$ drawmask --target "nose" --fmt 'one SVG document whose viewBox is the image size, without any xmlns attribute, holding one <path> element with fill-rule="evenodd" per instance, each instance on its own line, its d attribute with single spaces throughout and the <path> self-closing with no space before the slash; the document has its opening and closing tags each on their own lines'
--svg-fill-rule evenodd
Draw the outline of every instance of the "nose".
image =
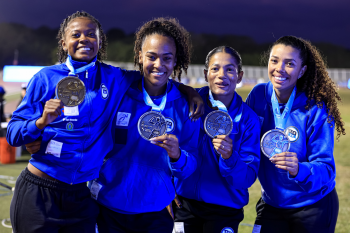
<svg viewBox="0 0 350 233">
<path fill-rule="evenodd" d="M 163 62 L 161 58 L 157 58 L 154 63 L 154 67 L 158 68 L 159 66 L 159 68 L 163 66 Z"/>
<path fill-rule="evenodd" d="M 280 73 L 285 71 L 285 66 L 283 62 L 279 62 L 276 66 L 276 70 L 279 74 Z"/>
<path fill-rule="evenodd" d="M 225 72 L 224 68 L 221 67 L 218 72 L 218 77 L 221 78 L 221 79 L 227 77 L 225 76 Z"/>
<path fill-rule="evenodd" d="M 89 41 L 88 40 L 87 36 L 84 35 L 84 33 L 82 33 L 79 38 L 79 42 L 82 43 Z"/>
</svg>

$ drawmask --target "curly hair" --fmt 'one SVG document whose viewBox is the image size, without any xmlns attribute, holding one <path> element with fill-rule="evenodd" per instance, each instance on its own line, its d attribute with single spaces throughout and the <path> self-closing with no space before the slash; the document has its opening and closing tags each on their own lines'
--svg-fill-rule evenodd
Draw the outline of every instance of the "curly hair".
<svg viewBox="0 0 350 233">
<path fill-rule="evenodd" d="M 344 123 L 342 120 L 340 112 L 338 108 L 337 101 L 341 102 L 341 98 L 337 90 L 336 85 L 330 77 L 327 71 L 326 63 L 318 49 L 308 41 L 294 36 L 283 36 L 276 41 L 271 47 L 268 53 L 265 53 L 264 60 L 266 61 L 272 49 L 275 45 L 281 44 L 292 47 L 299 50 L 299 56 L 302 61 L 302 66 L 307 66 L 306 71 L 302 77 L 298 79 L 296 84 L 298 91 L 304 92 L 308 98 L 306 104 L 305 109 L 307 110 L 311 108 L 311 101 L 315 101 L 318 107 L 322 108 L 324 103 L 326 107 L 327 115 L 327 122 L 331 124 L 334 120 L 336 127 L 337 135 L 336 139 L 338 140 L 341 135 L 345 135 Z"/>
<path fill-rule="evenodd" d="M 64 63 L 68 56 L 68 52 L 63 49 L 61 41 L 65 36 L 65 31 L 71 21 L 76 18 L 87 18 L 94 22 L 97 25 L 99 32 L 101 43 L 101 47 L 98 52 L 97 56 L 97 60 L 101 62 L 105 59 L 107 58 L 107 40 L 106 36 L 103 31 L 102 27 L 99 21 L 94 17 L 88 13 L 83 11 L 78 11 L 65 18 L 61 24 L 60 25 L 59 31 L 57 36 L 56 39 L 58 39 L 58 50 L 57 54 L 58 56 L 58 60 L 60 63 Z"/>
<path fill-rule="evenodd" d="M 142 46 L 147 36 L 157 34 L 171 38 L 174 40 L 176 47 L 176 63 L 172 77 L 174 80 L 177 75 L 179 81 L 181 81 L 182 69 L 187 75 L 188 64 L 189 66 L 190 60 L 191 50 L 190 35 L 185 28 L 180 25 L 177 19 L 173 18 L 166 18 L 160 17 L 147 22 L 138 29 L 135 34 L 136 38 L 134 48 L 134 65 L 138 67 L 142 75 L 143 73 L 143 65 L 139 63 L 139 53 L 142 49 Z"/>
</svg>

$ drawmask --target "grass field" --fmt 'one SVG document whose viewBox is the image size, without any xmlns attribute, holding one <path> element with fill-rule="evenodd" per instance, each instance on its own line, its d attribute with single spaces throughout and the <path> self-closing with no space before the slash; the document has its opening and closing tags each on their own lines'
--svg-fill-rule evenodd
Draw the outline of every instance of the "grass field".
<svg viewBox="0 0 350 233">
<path fill-rule="evenodd" d="M 339 92 L 344 102 L 339 106 L 346 126 L 347 135 L 341 137 L 339 142 L 335 142 L 335 148 L 334 153 L 337 171 L 337 175 L 336 180 L 337 184 L 336 186 L 340 203 L 340 208 L 336 230 L 337 233 L 346 233 L 350 232 L 350 226 L 349 222 L 350 214 L 350 159 L 349 155 L 350 147 L 350 90 L 342 89 Z M 250 202 L 244 209 L 245 217 L 239 229 L 239 233 L 252 233 L 252 227 L 247 225 L 253 225 L 256 213 L 255 212 L 255 205 L 260 196 L 260 185 L 258 181 L 249 189 L 250 197 Z M 0 165 L 0 175 L 13 176 L 17 177 L 21 171 L 27 164 L 29 157 L 28 155 L 26 156 L 22 156 L 15 164 L 7 165 Z M 9 218 L 9 207 L 12 195 L 6 196 L 1 196 L 1 195 L 9 192 L 0 188 L 0 220 Z M 237 92 L 245 99 L 251 88 L 243 87 L 245 88 L 238 89 Z M 0 223 L 0 233 L 11 233 L 11 229 L 5 228 Z M 13 187 L 15 185 L 6 181 L 8 180 L 0 179 L 0 182 L 6 183 Z"/>
</svg>

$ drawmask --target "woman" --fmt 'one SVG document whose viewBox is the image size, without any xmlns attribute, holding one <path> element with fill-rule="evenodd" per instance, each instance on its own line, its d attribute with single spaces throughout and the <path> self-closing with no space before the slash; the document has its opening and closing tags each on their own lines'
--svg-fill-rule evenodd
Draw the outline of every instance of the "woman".
<svg viewBox="0 0 350 233">
<path fill-rule="evenodd" d="M 182 231 L 188 233 L 217 232 L 237 232 L 239 223 L 244 219 L 243 207 L 248 204 L 249 199 L 248 188 L 255 182 L 258 171 L 260 158 L 259 137 L 259 120 L 256 114 L 243 102 L 241 97 L 235 91 L 236 85 L 241 82 L 243 76 L 241 56 L 232 47 L 220 46 L 209 52 L 206 58 L 204 74 L 209 87 L 200 88 L 198 92 L 206 103 L 205 112 L 201 119 L 201 127 L 199 139 L 199 153 L 196 170 L 188 178 L 175 177 L 175 183 L 177 195 L 182 204 L 182 209 L 174 205 L 175 222 L 184 222 Z M 187 88 L 181 85 L 180 88 Z M 226 120 L 230 117 L 231 121 Z"/>
<path fill-rule="evenodd" d="M 338 213 L 339 204 L 335 186 L 335 166 L 333 154 L 334 140 L 334 125 L 337 130 L 337 138 L 346 132 L 336 102 L 341 100 L 336 90 L 335 85 L 328 75 L 325 64 L 317 49 L 306 40 L 292 36 L 283 36 L 273 44 L 269 53 L 268 72 L 270 82 L 256 85 L 247 98 L 247 103 L 258 115 L 262 124 L 261 135 L 263 135 L 261 143 L 262 151 L 267 156 L 262 156 L 260 168 L 258 177 L 262 186 L 262 197 L 258 202 L 256 207 L 257 215 L 253 232 L 334 232 Z"/>
<path fill-rule="evenodd" d="M 100 206 L 100 213 L 97 221 L 99 233 L 112 232 L 172 232 L 173 226 L 173 220 L 166 208 L 176 196 L 172 181 L 172 176 L 185 178 L 196 166 L 196 160 L 199 124 L 191 121 L 186 100 L 169 78 L 172 74 L 180 80 L 182 69 L 186 72 L 190 59 L 190 48 L 189 33 L 173 18 L 158 18 L 145 23 L 136 33 L 135 50 L 135 65 L 139 67 L 143 78 L 132 83 L 124 96 L 113 121 L 114 125 L 112 129 L 114 144 L 113 150 L 106 156 L 106 160 L 101 169 L 99 178 L 90 183 L 92 197 L 96 199 Z M 163 127 L 166 128 L 166 134 L 160 133 Z M 148 114 L 152 116 L 145 120 Z"/>
</svg>

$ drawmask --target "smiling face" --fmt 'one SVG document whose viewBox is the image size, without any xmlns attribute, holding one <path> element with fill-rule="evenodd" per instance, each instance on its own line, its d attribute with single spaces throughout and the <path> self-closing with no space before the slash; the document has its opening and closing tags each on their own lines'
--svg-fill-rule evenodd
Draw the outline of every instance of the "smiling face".
<svg viewBox="0 0 350 233">
<path fill-rule="evenodd" d="M 300 58 L 299 50 L 292 47 L 281 44 L 276 44 L 272 49 L 270 55 L 268 66 L 268 70 L 269 78 L 276 92 L 277 92 L 281 95 L 287 95 L 288 99 L 293 90 L 297 82 L 298 78 L 302 77 L 306 70 L 306 66 L 302 66 L 302 61 Z"/>
<path fill-rule="evenodd" d="M 167 83 L 168 79 L 172 73 L 175 65 L 176 65 L 176 46 L 174 40 L 171 38 L 157 34 L 153 34 L 146 37 L 142 45 L 142 51 L 139 52 L 139 63 L 143 65 L 143 72 L 145 79 L 145 84 L 149 87 L 153 87 L 159 88 L 163 86 Z"/>
<path fill-rule="evenodd" d="M 205 76 L 206 80 L 209 84 L 209 87 L 215 99 L 225 98 L 231 100 L 234 95 L 235 89 L 237 84 L 241 82 L 243 75 L 243 71 L 238 73 L 238 66 L 236 61 L 234 57 L 227 53 L 223 52 L 220 52 L 213 55 L 210 59 L 208 69 L 204 71 Z"/>
<path fill-rule="evenodd" d="M 84 62 L 88 62 L 92 61 L 97 54 L 101 43 L 98 27 L 93 21 L 87 18 L 83 17 L 84 18 L 76 18 L 71 21 L 68 25 L 65 31 L 64 37 L 61 41 L 63 49 L 66 50 L 73 60 Z"/>
</svg>

